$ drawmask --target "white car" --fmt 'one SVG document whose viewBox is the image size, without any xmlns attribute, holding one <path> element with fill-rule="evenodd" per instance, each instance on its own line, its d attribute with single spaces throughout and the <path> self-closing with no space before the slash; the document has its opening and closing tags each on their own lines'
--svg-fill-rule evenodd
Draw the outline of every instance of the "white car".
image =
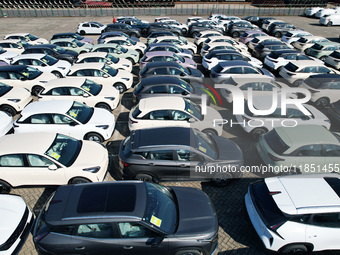
<svg viewBox="0 0 340 255">
<path fill-rule="evenodd" d="M 10 133 L 13 133 L 13 125 L 14 121 L 12 116 L 8 113 L 3 111 L 0 111 L 0 137 Z M 0 185 L 1 187 L 1 182 Z"/>
<path fill-rule="evenodd" d="M 27 44 L 28 46 L 27 42 L 17 39 L 9 39 L 7 40 L 0 40 L 0 47 L 4 48 L 3 49 L 16 54 L 20 54 L 26 49 L 24 48 Z"/>
<path fill-rule="evenodd" d="M 308 176 L 303 175 L 283 176 L 269 178 L 250 184 L 247 194 L 245 196 L 245 206 L 251 222 L 262 243 L 268 250 L 277 251 L 284 254 L 301 253 L 308 253 L 326 250 L 340 250 L 340 244 L 339 240 L 340 230 L 339 223 L 340 213 L 340 201 L 339 194 L 340 182 L 338 173 L 331 174 L 311 174 Z"/>
<path fill-rule="evenodd" d="M 87 78 L 105 86 L 112 86 L 119 90 L 120 93 L 122 93 L 131 87 L 133 82 L 133 78 L 131 73 L 127 71 L 113 68 L 103 63 L 85 63 L 83 64 L 76 64 L 71 67 L 70 71 L 67 76 L 72 77 L 78 76 L 82 77 Z"/>
<path fill-rule="evenodd" d="M 33 101 L 33 98 L 29 90 L 19 87 L 13 87 L 3 83 L 0 83 L 0 110 L 8 113 L 12 116 L 22 111 L 23 108 L 32 101 Z"/>
<path fill-rule="evenodd" d="M 312 7 L 306 10 L 305 14 L 307 17 L 311 17 L 315 16 L 315 15 L 318 11 L 324 9 L 320 7 Z"/>
<path fill-rule="evenodd" d="M 282 126 L 282 123 L 293 128 L 297 125 L 318 125 L 323 126 L 329 129 L 331 124 L 329 119 L 320 111 L 313 106 L 307 104 L 303 104 L 303 106 L 312 116 L 305 115 L 297 106 L 292 104 L 288 104 L 286 108 L 287 114 L 282 116 L 281 101 L 282 100 L 278 100 L 277 107 L 273 113 L 265 116 L 257 115 L 253 114 L 249 109 L 245 102 L 245 113 L 242 115 L 235 115 L 236 119 L 243 129 L 247 133 L 251 135 L 253 139 L 257 141 L 261 135 L 266 133 L 270 131 L 274 128 Z M 254 108 L 258 110 L 265 110 L 270 109 L 273 103 L 271 95 L 266 95 L 262 96 L 253 97 L 252 103 Z"/>
<path fill-rule="evenodd" d="M 34 215 L 28 207 L 23 199 L 19 196 L 15 195 L 1 194 L 0 197 L 0 223 L 2 230 L 0 234 L 0 247 L 3 247 L 0 252 L 1 255 L 10 254 L 18 254 L 21 248 L 29 235 L 34 223 Z M 1 182 L 0 185 L 0 193 L 1 191 Z"/>
<path fill-rule="evenodd" d="M 136 51 L 141 55 L 143 54 L 146 48 L 147 48 L 145 44 L 141 42 L 137 42 L 129 38 L 127 38 L 123 36 L 119 37 L 113 37 L 105 38 L 103 43 L 106 44 L 108 43 L 113 44 L 118 44 L 127 49 L 137 50 Z"/>
<path fill-rule="evenodd" d="M 102 34 L 104 31 L 106 27 L 106 26 L 101 24 L 97 22 L 93 22 L 92 21 L 88 22 L 83 22 L 78 24 L 77 29 L 77 33 L 81 35 L 90 34 Z"/>
<path fill-rule="evenodd" d="M 50 41 L 50 44 L 56 45 L 66 50 L 69 50 L 77 52 L 79 54 L 90 52 L 93 47 L 93 45 L 89 43 L 85 42 L 82 42 L 74 38 L 58 38 L 60 39 L 55 39 Z"/>
<path fill-rule="evenodd" d="M 73 184 L 91 182 L 102 182 L 105 176 L 109 162 L 107 149 L 99 143 L 91 141 L 81 141 L 64 135 L 48 132 L 50 133 L 36 133 L 16 134 L 4 136 L 0 138 L 0 172 L 1 178 L 5 183 L 8 190 L 12 187 L 27 186 L 41 186 Z"/>
<path fill-rule="evenodd" d="M 290 44 L 295 41 L 296 41 L 302 37 L 310 36 L 314 36 L 312 34 L 306 31 L 302 30 L 297 30 L 293 31 L 289 31 L 285 34 L 282 36 L 281 41 L 286 42 L 284 43 Z"/>
<path fill-rule="evenodd" d="M 194 42 L 197 46 L 201 47 L 206 39 L 207 39 L 211 37 L 219 36 L 223 36 L 222 33 L 215 31 L 209 30 L 205 30 L 207 31 L 201 31 L 195 38 Z"/>
<path fill-rule="evenodd" d="M 11 34 L 5 35 L 3 39 L 6 40 L 21 40 L 25 41 L 30 44 L 32 45 L 43 44 L 48 44 L 48 40 L 44 38 L 39 38 L 36 36 L 29 33 L 13 33 L 15 34 Z"/>
<path fill-rule="evenodd" d="M 323 25 L 331 26 L 336 25 L 340 25 L 340 10 L 338 13 L 329 15 L 326 15 L 320 18 L 319 23 Z"/>
<path fill-rule="evenodd" d="M 200 55 L 203 57 L 213 50 L 216 50 L 225 49 L 225 47 L 230 46 L 236 50 L 237 51 L 246 56 L 250 57 L 252 55 L 247 51 L 247 47 L 243 44 L 240 44 L 236 42 L 234 44 L 233 40 L 229 40 L 227 39 L 223 41 L 225 42 L 215 42 L 207 44 L 203 47 L 202 47 Z"/>
<path fill-rule="evenodd" d="M 216 22 L 220 20 L 222 18 L 224 18 L 229 17 L 223 14 L 211 14 L 208 18 L 208 20 L 216 21 Z"/>
<path fill-rule="evenodd" d="M 22 87 L 28 89 L 33 95 L 37 95 L 48 81 L 56 78 L 56 76 L 51 73 L 46 73 L 42 72 L 35 68 L 27 66 L 21 65 L 16 66 L 6 66 L 0 67 L 0 82 L 1 82 L 14 87 Z"/>
<path fill-rule="evenodd" d="M 262 29 L 266 32 L 267 32 L 267 28 L 272 24 L 282 23 L 286 23 L 286 22 L 282 20 L 270 19 L 271 20 L 266 20 L 262 25 Z"/>
<path fill-rule="evenodd" d="M 19 55 L 18 54 L 10 51 L 8 51 L 4 49 L 0 46 L 0 61 L 4 62 L 8 64 L 10 64 L 11 60 L 15 57 Z"/>
<path fill-rule="evenodd" d="M 241 20 L 242 19 L 236 16 L 223 16 L 225 17 L 221 17 L 218 21 L 218 24 L 222 25 L 226 27 L 228 26 L 230 22 L 235 21 Z"/>
<path fill-rule="evenodd" d="M 53 100 L 72 100 L 76 101 L 81 102 L 90 107 L 96 107 L 106 109 L 110 111 L 116 108 L 119 103 L 120 98 L 119 96 L 119 92 L 116 88 L 109 86 L 103 86 L 96 83 L 88 79 L 80 77 L 59 79 L 55 79 L 50 81 L 45 85 L 44 89 L 38 96 L 38 101 Z"/>
<path fill-rule="evenodd" d="M 186 24 L 189 26 L 193 23 L 194 23 L 200 20 L 204 20 L 204 18 L 195 16 L 193 17 L 188 17 L 187 20 Z"/>
<path fill-rule="evenodd" d="M 290 61 L 288 64 L 281 68 L 279 75 L 283 78 L 289 83 L 293 85 L 292 86 L 296 87 L 300 85 L 301 84 L 303 80 L 307 79 L 308 77 L 312 75 L 323 74 L 335 74 L 340 73 L 333 69 L 325 66 L 324 65 L 313 60 L 302 60 L 300 61 Z"/>
<path fill-rule="evenodd" d="M 155 18 L 154 22 L 157 23 L 157 22 L 161 22 L 165 20 L 171 20 L 171 18 L 169 17 L 159 17 Z"/>
<path fill-rule="evenodd" d="M 194 54 L 198 53 L 197 52 L 197 47 L 194 43 L 190 42 L 186 39 L 184 40 L 175 36 L 163 36 L 159 37 L 156 37 L 158 38 L 154 40 L 153 43 L 171 43 L 182 49 L 186 49 L 191 51 Z"/>
<path fill-rule="evenodd" d="M 325 58 L 324 62 L 329 65 L 338 70 L 340 70 L 340 50 L 338 50 L 333 52 Z"/>
<path fill-rule="evenodd" d="M 70 100 L 51 100 L 47 101 L 42 101 L 34 102 L 25 107 L 20 116 L 14 123 L 14 134 L 29 133 L 56 132 L 79 139 L 89 140 L 98 142 L 102 142 L 111 138 L 115 127 L 115 118 L 112 113 L 104 109 L 90 107 L 78 102 Z"/>
<path fill-rule="evenodd" d="M 315 17 L 320 18 L 326 15 L 335 14 L 340 12 L 340 7 L 335 7 L 337 8 L 326 8 L 322 9 L 317 12 L 316 11 Z"/>
<path fill-rule="evenodd" d="M 206 39 L 202 44 L 202 48 L 206 45 L 208 44 L 220 42 L 226 42 L 233 45 L 238 48 L 242 48 L 246 50 L 247 50 L 247 46 L 242 43 L 240 43 L 236 40 L 233 38 L 229 36 L 222 36 L 218 35 L 220 36 L 211 36 Z"/>
<path fill-rule="evenodd" d="M 89 53 L 85 53 L 78 55 L 77 59 L 74 64 L 87 63 L 105 63 L 105 64 L 110 66 L 115 69 L 121 69 L 130 72 L 132 71 L 132 62 L 124 58 L 117 58 L 110 53 L 100 52 L 91 52 Z"/>
<path fill-rule="evenodd" d="M 176 126 L 196 128 L 201 131 L 207 133 L 212 133 L 216 135 L 222 135 L 222 125 L 213 125 L 214 120 L 223 118 L 222 117 L 219 112 L 213 108 L 207 106 L 207 115 L 201 115 L 201 108 L 197 105 L 189 100 L 181 97 L 176 97 L 168 96 L 166 97 L 150 97 L 141 99 L 137 105 L 131 109 L 129 116 L 129 129 L 132 130 L 157 127 L 167 127 Z"/>
<path fill-rule="evenodd" d="M 159 22 L 165 23 L 171 26 L 172 27 L 178 28 L 181 29 L 182 33 L 185 34 L 188 32 L 188 25 L 184 24 L 172 19 L 168 19 L 166 20 L 162 20 Z"/>
<path fill-rule="evenodd" d="M 49 55 L 45 54 L 26 54 L 15 57 L 12 61 L 10 65 L 25 65 L 36 68 L 37 69 L 43 72 L 55 74 L 54 75 L 59 78 L 65 77 L 68 72 L 69 72 L 71 65 L 68 61 L 64 60 L 59 60 Z"/>
<path fill-rule="evenodd" d="M 296 41 L 291 43 L 292 46 L 296 49 L 302 52 L 306 49 L 313 46 L 315 43 L 324 42 L 328 42 L 329 40 L 323 37 L 319 36 L 308 36 L 306 37 L 302 37 Z"/>
</svg>

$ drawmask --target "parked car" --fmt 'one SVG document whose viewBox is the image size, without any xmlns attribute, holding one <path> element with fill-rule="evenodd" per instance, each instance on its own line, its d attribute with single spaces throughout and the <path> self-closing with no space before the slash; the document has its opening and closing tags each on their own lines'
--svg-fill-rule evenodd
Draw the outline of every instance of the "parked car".
<svg viewBox="0 0 340 255">
<path fill-rule="evenodd" d="M 39 253 L 44 254 L 52 252 L 58 252 L 62 254 L 71 253 L 81 244 L 88 254 L 95 254 L 102 255 L 112 253 L 119 253 L 132 245 L 133 253 L 137 255 L 148 254 L 152 255 L 159 254 L 173 254 L 182 255 L 190 253 L 197 254 L 201 252 L 204 255 L 212 254 L 217 247 L 218 237 L 218 221 L 216 213 L 210 198 L 201 190 L 184 187 L 165 187 L 157 184 L 135 181 L 116 182 L 67 186 L 60 187 L 47 202 L 39 215 L 33 231 L 33 239 Z M 68 229 L 60 234 L 61 229 Z"/>
<path fill-rule="evenodd" d="M 147 30 L 147 35 L 149 35 L 154 32 L 160 32 L 164 31 L 171 32 L 176 36 L 182 35 L 183 33 L 182 29 L 175 27 L 170 26 L 170 25 L 163 22 L 159 22 L 155 23 L 150 23 L 150 24 Z"/>
<path fill-rule="evenodd" d="M 10 51 L 8 51 L 4 49 L 0 46 L 0 63 L 6 64 L 10 64 L 11 60 L 15 57 L 19 55 L 18 54 Z"/>
<path fill-rule="evenodd" d="M 182 33 L 182 34 L 186 34 L 188 31 L 188 25 L 184 24 L 172 19 L 169 19 L 160 21 L 161 22 L 169 25 L 176 28 L 181 29 Z"/>
<path fill-rule="evenodd" d="M 205 30 L 207 31 L 202 31 L 197 34 L 194 38 L 195 38 L 194 42 L 198 47 L 202 47 L 203 44 L 205 40 L 207 40 L 209 38 L 218 36 L 222 36 L 224 35 L 220 32 L 212 30 Z"/>
<path fill-rule="evenodd" d="M 146 45 L 145 44 L 141 42 L 137 42 L 129 38 L 123 37 L 113 37 L 115 38 L 110 38 L 104 39 L 104 44 L 116 44 L 120 45 L 126 49 L 131 49 L 137 51 L 141 57 L 143 55 L 146 49 Z"/>
<path fill-rule="evenodd" d="M 252 25 L 253 24 L 242 21 L 244 22 L 239 21 L 241 22 L 230 22 L 228 26 L 228 34 L 232 36 L 234 38 L 241 37 L 239 36 L 243 34 L 247 31 L 257 31 L 261 30 L 256 26 Z"/>
<path fill-rule="evenodd" d="M 274 23 L 269 26 L 267 30 L 269 35 L 272 35 L 276 37 L 280 38 L 285 34 L 290 31 L 294 31 L 298 30 L 298 28 L 291 24 L 287 23 Z"/>
<path fill-rule="evenodd" d="M 65 60 L 73 64 L 73 63 L 78 55 L 78 53 L 72 50 L 66 50 L 56 45 L 50 44 L 40 44 L 42 45 L 38 45 L 28 46 L 22 54 L 47 54 L 57 59 L 64 60 Z"/>
<path fill-rule="evenodd" d="M 339 124 L 340 122 L 340 100 L 339 100 L 335 102 L 330 104 L 328 110 L 328 115 L 331 119 L 333 121 L 337 124 Z"/>
<path fill-rule="evenodd" d="M 242 18 L 242 19 L 247 21 L 255 25 L 256 25 L 259 20 L 261 17 L 257 16 L 249 16 Z"/>
<path fill-rule="evenodd" d="M 268 29 L 270 25 L 275 24 L 283 24 L 287 22 L 284 22 L 286 21 L 273 19 L 269 20 L 267 19 L 263 24 L 261 28 L 267 33 L 268 33 Z"/>
<path fill-rule="evenodd" d="M 39 38 L 36 36 L 29 33 L 12 33 L 14 34 L 9 34 L 5 35 L 3 39 L 6 40 L 20 40 L 25 41 L 30 44 L 32 45 L 41 44 L 48 44 L 48 41 L 44 38 Z"/>
<path fill-rule="evenodd" d="M 185 49 L 180 48 L 177 46 L 171 43 L 157 43 L 153 44 L 150 44 L 145 51 L 146 52 L 165 51 L 172 52 L 178 55 L 179 56 L 189 58 L 193 58 L 193 54 L 192 51 Z"/>
<path fill-rule="evenodd" d="M 120 23 L 126 24 L 134 28 L 140 29 L 142 34 L 146 34 L 147 30 L 148 26 L 149 28 L 149 23 L 145 23 L 137 19 L 129 18 L 124 18 L 126 19 L 121 19 L 117 21 Z"/>
<path fill-rule="evenodd" d="M 259 28 L 262 28 L 264 22 L 266 22 L 268 20 L 277 20 L 273 17 L 260 17 L 256 24 Z"/>
<path fill-rule="evenodd" d="M 253 51 L 252 50 L 252 55 L 262 61 L 263 61 L 265 57 L 271 53 L 272 51 L 281 50 L 288 50 L 292 48 L 288 46 L 284 42 L 276 41 L 272 42 L 264 42 L 257 44 Z"/>
<path fill-rule="evenodd" d="M 247 49 L 247 46 L 241 43 L 240 43 L 233 39 L 229 37 L 230 38 L 222 38 L 222 37 L 219 39 L 217 39 L 212 42 L 208 39 L 203 43 L 201 51 L 201 55 L 205 55 L 207 51 L 208 52 L 214 49 L 219 46 L 229 46 L 229 45 L 233 47 L 237 50 L 244 55 L 246 55 L 250 56 L 250 55 Z"/>
<path fill-rule="evenodd" d="M 251 54 L 253 50 L 254 52 L 255 47 L 260 43 L 277 42 L 282 42 L 279 39 L 271 36 L 259 36 L 261 37 L 256 37 L 252 39 L 252 40 L 248 42 L 248 49 Z"/>
<path fill-rule="evenodd" d="M 75 51 L 79 54 L 90 52 L 93 46 L 93 45 L 88 43 L 84 43 L 75 39 L 71 38 L 63 38 L 59 39 L 51 40 L 51 44 L 59 46 L 65 49 L 66 50 L 71 50 Z"/>
<path fill-rule="evenodd" d="M 293 42 L 298 40 L 302 37 L 310 36 L 314 36 L 312 34 L 306 31 L 302 30 L 291 30 L 293 31 L 289 31 L 282 36 L 281 41 L 282 41 L 288 44 L 292 44 Z"/>
<path fill-rule="evenodd" d="M 23 41 L 18 39 L 10 39 L 6 40 L 0 40 L 0 47 L 7 51 L 17 54 L 22 54 L 27 47 L 31 45 L 26 42 L 27 41 Z"/>
<path fill-rule="evenodd" d="M 149 22 L 150 21 L 142 20 L 141 20 L 135 16 L 121 16 L 117 17 L 117 22 L 121 22 L 119 21 L 126 19 L 131 19 L 142 22 L 143 23 L 144 23 L 148 24 Z"/>
<path fill-rule="evenodd" d="M 49 55 L 45 54 L 23 54 L 12 59 L 11 65 L 24 65 L 32 67 L 37 69 L 42 72 L 51 73 L 55 75 L 56 77 L 60 78 L 65 77 L 68 72 L 69 72 L 71 65 L 68 61 L 64 60 L 59 60 Z"/>
<path fill-rule="evenodd" d="M 140 71 L 144 68 L 146 64 L 154 62 L 165 62 L 169 61 L 178 63 L 185 67 L 197 68 L 197 65 L 195 61 L 191 58 L 187 58 L 181 57 L 176 54 L 172 52 L 162 51 L 155 52 L 149 52 L 144 55 L 145 56 L 140 59 Z"/>
<path fill-rule="evenodd" d="M 130 136 L 123 140 L 119 151 L 120 169 L 124 179 L 136 179 L 153 182 L 166 181 L 186 181 L 190 180 L 203 181 L 211 181 L 217 185 L 222 186 L 226 185 L 231 179 L 241 177 L 243 173 L 239 170 L 243 162 L 243 155 L 241 149 L 233 142 L 226 138 L 213 135 L 209 136 L 195 129 L 179 127 L 164 127 L 160 128 L 143 129 L 131 132 Z M 211 173 L 203 173 L 197 170 L 203 164 L 211 168 L 218 164 L 221 167 L 231 165 L 235 171 L 230 171 Z"/>
<path fill-rule="evenodd" d="M 216 43 L 208 44 L 203 47 L 200 54 L 203 57 L 213 51 L 224 50 L 236 51 L 237 52 L 243 55 L 251 57 L 249 56 L 251 56 L 248 51 L 244 50 L 246 49 L 241 49 L 237 48 L 232 45 L 225 42 L 218 42 Z"/>
<path fill-rule="evenodd" d="M 256 30 L 252 31 L 248 31 L 240 35 L 239 42 L 243 43 L 247 45 L 250 41 L 256 37 L 267 36 L 269 36 L 266 33 Z"/>
<path fill-rule="evenodd" d="M 167 20 L 171 20 L 171 18 L 169 17 L 159 17 L 155 18 L 154 22 L 157 23 L 157 22 L 161 22 Z"/>
<path fill-rule="evenodd" d="M 14 121 L 12 116 L 7 112 L 3 111 L 0 111 L 0 137 L 7 135 L 5 134 L 10 134 L 14 132 L 13 125 Z M 0 180 L 0 191 L 5 188 Z"/>
<path fill-rule="evenodd" d="M 184 39 L 179 38 L 170 36 L 162 36 L 164 37 L 159 37 L 153 41 L 153 44 L 164 43 L 171 43 L 182 49 L 186 49 L 191 51 L 193 55 L 194 54 L 197 53 L 197 48 L 195 44 Z"/>
<path fill-rule="evenodd" d="M 320 18 L 324 17 L 325 15 L 336 14 L 340 12 L 340 8 L 338 7 L 334 7 L 336 8 L 326 8 L 320 9 L 320 10 L 316 12 L 315 17 Z"/>
<path fill-rule="evenodd" d="M 245 197 L 245 206 L 251 222 L 255 229 L 263 244 L 268 250 L 277 251 L 285 254 L 296 253 L 303 253 L 327 250 L 338 250 L 340 245 L 336 242 L 339 222 L 339 179 L 339 174 L 324 174 L 318 174 L 310 175 L 310 178 L 303 176 L 284 176 L 268 178 L 251 184 Z"/>
<path fill-rule="evenodd" d="M 188 17 L 187 20 L 186 24 L 189 26 L 190 25 L 193 23 L 194 23 L 200 20 L 204 20 L 202 19 L 204 18 L 195 16 L 193 17 Z"/>
<path fill-rule="evenodd" d="M 141 29 L 131 27 L 131 26 L 126 24 L 120 23 L 115 23 L 113 24 L 109 24 L 105 27 L 104 32 L 122 32 L 126 34 L 131 37 L 135 37 L 139 38 L 141 35 Z"/>
<path fill-rule="evenodd" d="M 238 21 L 242 19 L 236 16 L 225 16 L 225 15 L 217 19 L 211 19 L 221 25 L 225 26 L 226 28 L 231 22 L 235 21 Z"/>
<path fill-rule="evenodd" d="M 0 245 L 3 247 L 1 252 L 4 254 L 15 254 L 19 252 L 24 244 L 29 235 L 34 223 L 35 218 L 33 213 L 28 207 L 25 202 L 20 196 L 16 195 L 1 194 L 0 197 L 1 205 L 0 210 L 2 217 L 1 223 L 2 229 L 0 236 L 1 241 Z"/>
<path fill-rule="evenodd" d="M 21 87 L 25 88 L 30 91 L 31 91 L 32 95 L 37 95 L 44 86 L 48 81 L 56 78 L 56 76 L 50 73 L 44 73 L 32 67 L 21 65 L 16 66 L 4 66 L 0 67 L 0 82 L 4 83 L 11 86 L 17 87 Z"/>
<path fill-rule="evenodd" d="M 325 58 L 324 61 L 327 64 L 325 65 L 329 65 L 338 70 L 340 69 L 340 50 L 338 50 L 333 52 Z"/>
<path fill-rule="evenodd" d="M 102 34 L 104 31 L 106 27 L 106 26 L 101 24 L 101 23 L 91 21 L 89 22 L 83 22 L 78 24 L 77 29 L 77 33 L 81 35 L 90 34 Z"/>
<path fill-rule="evenodd" d="M 135 37 L 131 37 L 128 35 L 122 32 L 112 31 L 113 32 L 108 32 L 102 33 L 99 37 L 97 41 L 98 44 L 103 44 L 105 39 L 119 37 L 123 37 L 130 38 L 130 39 L 135 41 L 137 42 L 141 41 L 139 39 Z"/>
<path fill-rule="evenodd" d="M 195 22 L 197 23 L 192 23 L 189 27 L 189 31 L 188 33 L 194 38 L 196 38 L 199 34 L 200 32 L 205 31 L 213 31 L 211 30 L 218 32 L 222 34 L 224 33 L 224 29 L 213 25 L 207 22 Z"/>
<path fill-rule="evenodd" d="M 50 81 L 46 84 L 44 88 L 38 95 L 38 101 L 55 100 L 72 100 L 76 101 L 81 102 L 90 107 L 96 107 L 105 109 L 111 111 L 116 108 L 119 103 L 119 92 L 116 88 L 108 86 L 102 86 L 95 82 L 85 78 L 79 77 L 65 78 L 60 80 L 56 79 Z"/>
<path fill-rule="evenodd" d="M 339 133 L 335 133 L 328 130 L 323 126 L 317 125 L 298 125 L 294 127 L 278 127 L 262 136 L 257 144 L 257 150 L 261 158 L 266 165 L 277 166 L 281 169 L 285 169 L 285 174 L 297 174 L 295 173 L 310 174 L 313 170 L 308 166 L 314 167 L 314 172 L 332 172 L 332 167 L 339 162 L 340 152 L 340 146 Z"/>
<path fill-rule="evenodd" d="M 73 38 L 84 43 L 88 43 L 93 45 L 93 39 L 92 39 L 88 37 L 84 37 L 76 33 L 72 33 L 68 32 L 70 33 L 58 33 L 53 35 L 51 39 L 52 40 L 66 38 Z"/>
<path fill-rule="evenodd" d="M 290 44 L 293 46 L 293 47 L 302 52 L 303 52 L 308 48 L 312 46 L 316 43 L 321 42 L 329 42 L 329 40 L 323 37 L 317 36 L 309 36 L 305 37 L 306 36 L 302 37 L 296 41 Z"/>
<path fill-rule="evenodd" d="M 339 13 L 336 14 L 326 15 L 320 18 L 319 23 L 323 25 L 331 26 L 336 25 L 340 25 L 340 11 L 339 9 Z"/>
<path fill-rule="evenodd" d="M 312 7 L 307 9 L 306 10 L 305 15 L 308 17 L 314 17 L 317 12 L 322 9 L 324 8 L 320 7 Z"/>
<path fill-rule="evenodd" d="M 132 64 L 130 60 L 123 58 L 117 58 L 110 53 L 102 52 L 91 52 L 87 53 L 84 53 L 78 56 L 77 60 L 76 60 L 75 64 L 86 63 L 104 63 L 109 66 L 110 66 L 115 69 L 121 69 L 130 72 L 132 71 Z"/>
<path fill-rule="evenodd" d="M 321 60 L 325 60 L 327 56 L 331 54 L 333 51 L 340 50 L 340 43 L 328 42 L 318 42 L 320 43 L 316 43 L 311 47 L 306 49 L 305 52 L 306 54 L 316 58 L 318 58 Z"/>
<path fill-rule="evenodd" d="M 86 78 L 105 86 L 112 86 L 116 88 L 121 93 L 122 93 L 131 87 L 133 82 L 133 78 L 131 73 L 127 71 L 119 69 L 115 69 L 103 63 L 85 63 L 83 64 L 77 64 L 72 66 L 67 76 L 70 77 L 74 77 L 78 76 Z"/>
<path fill-rule="evenodd" d="M 149 36 L 148 34 L 147 40 L 147 43 L 146 44 L 148 45 L 152 43 L 153 41 L 159 37 L 168 36 L 174 36 L 179 38 L 180 37 L 176 35 L 172 32 L 168 31 L 160 31 L 156 32 L 152 32 Z"/>
<path fill-rule="evenodd" d="M 72 100 L 50 100 L 46 101 L 33 102 L 24 108 L 20 116 L 14 123 L 14 134 L 29 133 L 56 132 L 73 137 L 77 139 L 82 139 L 99 142 L 102 142 L 109 139 L 113 134 L 115 126 L 115 118 L 113 114 L 105 109 L 93 108 Z"/>
</svg>

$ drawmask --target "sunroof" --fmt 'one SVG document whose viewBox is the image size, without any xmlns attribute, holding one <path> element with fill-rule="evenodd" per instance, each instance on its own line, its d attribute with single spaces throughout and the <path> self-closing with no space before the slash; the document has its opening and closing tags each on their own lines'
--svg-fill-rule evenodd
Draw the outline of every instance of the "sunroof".
<svg viewBox="0 0 340 255">
<path fill-rule="evenodd" d="M 338 178 L 330 177 L 326 177 L 324 178 L 325 180 L 331 187 L 336 193 L 339 197 L 340 199 L 340 179 Z"/>
<path fill-rule="evenodd" d="M 77 209 L 77 212 L 81 214 L 84 213 L 96 213 L 119 212 L 130 212 L 134 211 L 135 206 L 136 202 L 136 189 L 135 185 L 123 184 L 108 184 L 106 185 L 96 185 L 85 187 L 81 193 Z"/>
</svg>

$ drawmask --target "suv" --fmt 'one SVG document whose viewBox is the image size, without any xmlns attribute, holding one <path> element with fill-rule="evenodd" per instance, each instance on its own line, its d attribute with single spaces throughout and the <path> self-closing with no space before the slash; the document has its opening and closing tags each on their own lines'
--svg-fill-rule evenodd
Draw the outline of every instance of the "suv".
<svg viewBox="0 0 340 255">
<path fill-rule="evenodd" d="M 197 22 L 192 24 L 189 27 L 189 31 L 188 33 L 194 38 L 199 35 L 200 32 L 203 31 L 208 31 L 206 30 L 212 31 L 210 30 L 218 32 L 222 34 L 224 33 L 224 29 L 220 27 L 215 26 L 208 22 Z"/>
<path fill-rule="evenodd" d="M 316 43 L 311 47 L 306 49 L 305 52 L 308 55 L 313 57 L 318 58 L 321 60 L 325 60 L 327 56 L 329 56 L 333 51 L 340 50 L 340 43 L 328 42 L 318 42 L 320 43 Z"/>
<path fill-rule="evenodd" d="M 129 25 L 121 23 L 116 23 L 112 24 L 108 24 L 104 30 L 104 32 L 122 32 L 126 34 L 131 37 L 135 37 L 139 38 L 141 35 L 141 29 L 135 28 Z"/>
<path fill-rule="evenodd" d="M 127 181 L 121 182 L 117 181 L 86 185 L 72 185 L 59 187 L 42 209 L 34 227 L 33 238 L 36 248 L 40 254 L 72 254 L 76 252 L 80 254 L 93 254 L 100 255 L 113 254 L 156 255 L 161 254 L 168 255 L 201 254 L 206 255 L 213 254 L 217 248 L 218 236 L 218 221 L 216 212 L 210 199 L 205 193 L 198 189 L 182 187 L 166 187 L 156 184 L 134 181 Z"/>
<path fill-rule="evenodd" d="M 285 176 L 268 178 L 251 184 L 245 197 L 245 201 L 246 209 L 252 224 L 263 243 L 266 248 L 273 251 L 278 251 L 285 254 L 292 253 L 297 253 L 327 250 L 340 250 L 340 244 L 339 240 L 340 228 L 340 178 L 338 174 L 315 174 L 308 177 L 304 176 Z"/>
<path fill-rule="evenodd" d="M 129 25 L 134 28 L 140 29 L 143 34 L 146 34 L 147 30 L 148 26 L 149 28 L 149 23 L 144 23 L 141 21 L 136 19 L 130 18 L 124 18 L 126 19 L 121 19 L 117 22 Z"/>
<path fill-rule="evenodd" d="M 291 24 L 285 23 L 279 23 L 275 24 L 276 23 L 269 25 L 268 30 L 268 34 L 280 38 L 289 31 L 296 30 L 297 30 L 297 28 Z"/>
<path fill-rule="evenodd" d="M 182 35 L 183 34 L 181 29 L 174 27 L 173 27 L 168 24 L 162 22 L 158 22 L 156 23 L 151 23 L 149 27 L 147 29 L 147 35 L 150 35 L 155 32 L 161 32 L 165 31 L 167 32 L 171 32 L 176 36 Z"/>
</svg>

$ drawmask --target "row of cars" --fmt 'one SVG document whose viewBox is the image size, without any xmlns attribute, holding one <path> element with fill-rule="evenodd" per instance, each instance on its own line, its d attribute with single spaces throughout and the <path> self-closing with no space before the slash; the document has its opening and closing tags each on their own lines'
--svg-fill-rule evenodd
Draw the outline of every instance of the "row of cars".
<svg viewBox="0 0 340 255">
<path fill-rule="evenodd" d="M 305 13 L 306 16 L 309 17 L 319 18 L 319 23 L 323 25 L 330 26 L 336 25 L 340 25 L 340 9 L 339 7 L 329 8 L 314 7 L 307 9 Z"/>
</svg>

